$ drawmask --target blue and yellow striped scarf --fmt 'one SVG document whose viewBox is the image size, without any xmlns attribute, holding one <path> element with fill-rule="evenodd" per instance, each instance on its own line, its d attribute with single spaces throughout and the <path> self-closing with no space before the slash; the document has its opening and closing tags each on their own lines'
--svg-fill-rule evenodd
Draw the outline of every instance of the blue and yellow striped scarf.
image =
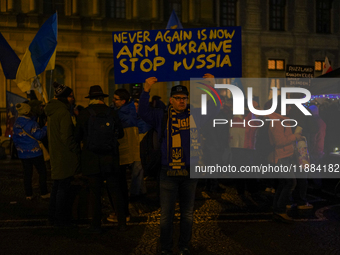
<svg viewBox="0 0 340 255">
<path fill-rule="evenodd" d="M 169 169 L 167 173 L 168 176 L 188 176 L 189 174 L 185 165 L 184 152 L 183 145 L 182 147 L 181 131 L 186 130 L 190 130 L 190 108 L 186 109 L 188 117 L 184 119 L 179 119 L 175 110 L 170 106 L 168 110 L 167 127 L 167 148 L 169 148 L 168 153 L 167 159 L 169 163 Z M 171 130 L 168 128 L 171 127 Z M 188 157 L 189 155 L 185 155 Z"/>
</svg>

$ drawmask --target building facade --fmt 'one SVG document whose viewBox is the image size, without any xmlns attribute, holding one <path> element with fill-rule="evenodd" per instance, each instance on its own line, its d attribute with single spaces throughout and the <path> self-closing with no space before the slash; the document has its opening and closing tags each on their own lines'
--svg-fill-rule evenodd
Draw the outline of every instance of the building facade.
<svg viewBox="0 0 340 255">
<path fill-rule="evenodd" d="M 42 23 L 57 10 L 58 14 L 58 40 L 55 70 L 42 73 L 39 77 L 49 98 L 53 97 L 53 89 L 49 87 L 52 81 L 57 81 L 73 88 L 77 103 L 86 106 L 88 102 L 84 97 L 88 94 L 89 87 L 98 83 L 112 99 L 113 91 L 121 86 L 131 90 L 131 84 L 115 84 L 113 67 L 112 31 L 164 29 L 170 16 L 171 10 L 175 10 L 184 28 L 199 27 L 242 26 L 242 69 L 243 77 L 285 77 L 285 65 L 300 65 L 315 66 L 315 76 L 321 75 L 322 63 L 327 55 L 333 68 L 338 66 L 339 52 L 340 21 L 339 16 L 340 7 L 339 0 L 175 0 L 11 0 L 0 0 L 0 32 L 21 59 Z M 27 97 L 16 85 L 14 81 L 6 80 L 2 70 L 0 76 L 0 108 L 6 108 L 6 90 Z M 274 79 L 267 83 L 254 87 L 254 94 L 260 97 L 261 105 L 267 100 L 271 86 L 280 86 Z M 167 102 L 170 89 L 174 82 L 158 84 L 151 92 L 160 96 Z M 2 123 L 4 126 L 4 114 L 1 114 Z M 182 84 L 189 85 L 188 81 Z"/>
</svg>

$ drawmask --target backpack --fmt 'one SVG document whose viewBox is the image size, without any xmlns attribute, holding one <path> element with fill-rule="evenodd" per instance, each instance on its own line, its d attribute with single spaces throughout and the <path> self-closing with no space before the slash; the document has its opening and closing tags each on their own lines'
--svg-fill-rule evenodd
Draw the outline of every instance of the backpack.
<svg viewBox="0 0 340 255">
<path fill-rule="evenodd" d="M 161 160 L 162 156 L 161 149 L 162 137 L 159 141 L 157 131 L 153 128 L 149 130 L 140 143 L 140 155 L 141 161 L 145 176 L 156 177 L 159 172 L 161 168 Z M 161 131 L 163 135 L 166 128 L 167 116 L 169 115 L 165 112 L 162 122 L 161 127 Z"/>
<path fill-rule="evenodd" d="M 255 153 L 256 157 L 255 157 L 259 164 L 264 164 L 268 163 L 268 158 L 269 154 L 275 150 L 275 146 L 270 144 L 269 135 L 269 128 L 270 122 L 265 122 L 265 124 L 261 127 L 260 127 L 256 130 L 255 141 Z"/>
<path fill-rule="evenodd" d="M 91 151 L 97 153 L 107 153 L 112 151 L 116 152 L 117 139 L 117 135 L 115 131 L 115 126 L 114 119 L 111 113 L 112 109 L 108 108 L 106 112 L 97 114 L 95 112 L 92 108 L 89 107 L 88 110 L 90 114 L 90 117 L 88 121 L 88 133 L 87 148 Z"/>
</svg>

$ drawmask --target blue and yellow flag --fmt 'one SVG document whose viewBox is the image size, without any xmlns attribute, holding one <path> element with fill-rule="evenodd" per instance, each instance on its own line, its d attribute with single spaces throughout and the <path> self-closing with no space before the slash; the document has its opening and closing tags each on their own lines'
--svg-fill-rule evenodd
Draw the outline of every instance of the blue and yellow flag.
<svg viewBox="0 0 340 255">
<path fill-rule="evenodd" d="M 6 91 L 6 127 L 5 136 L 7 137 L 11 137 L 13 133 L 13 126 L 18 116 L 18 113 L 15 107 L 15 106 L 17 103 L 21 103 L 28 100 L 26 99 L 28 98 L 24 98 L 16 94 Z"/>
<path fill-rule="evenodd" d="M 8 79 L 15 79 L 16 77 L 17 70 L 20 64 L 20 60 L 19 58 L 11 47 L 1 33 L 0 34 L 0 60 L 4 74 L 7 80 Z"/>
<path fill-rule="evenodd" d="M 173 10 L 169 19 L 166 29 L 183 29 L 183 27 L 177 15 L 175 14 L 177 13 Z"/>
<path fill-rule="evenodd" d="M 34 38 L 26 52 L 22 60 L 17 72 L 16 77 L 16 82 L 19 88 L 24 92 L 30 90 L 31 86 L 30 79 L 38 75 L 44 71 L 54 69 L 55 65 L 56 50 L 57 42 L 57 13 L 55 13 L 43 24 Z"/>
</svg>

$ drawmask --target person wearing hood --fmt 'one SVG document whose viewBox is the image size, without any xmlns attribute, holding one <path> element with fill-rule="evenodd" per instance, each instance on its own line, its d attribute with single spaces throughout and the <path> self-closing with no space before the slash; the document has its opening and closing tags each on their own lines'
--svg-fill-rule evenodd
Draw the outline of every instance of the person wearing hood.
<svg viewBox="0 0 340 255">
<path fill-rule="evenodd" d="M 43 156 L 43 153 L 39 145 L 38 141 L 42 140 L 46 136 L 47 128 L 46 126 L 40 128 L 38 123 L 32 119 L 31 108 L 29 104 L 25 103 L 19 103 L 15 105 L 19 116 L 16 121 L 13 128 L 13 141 L 18 152 L 18 156 L 21 160 L 23 166 L 24 172 L 24 184 L 26 199 L 31 200 L 33 195 L 32 186 L 33 165 L 35 166 L 39 174 L 39 184 L 41 196 L 43 198 L 49 198 L 51 193 L 48 193 L 46 181 L 46 168 Z"/>
<path fill-rule="evenodd" d="M 289 166 L 294 163 L 293 159 L 294 151 L 294 144 L 296 140 L 301 140 L 301 133 L 297 133 L 293 134 L 291 127 L 284 127 L 281 125 L 281 121 L 288 119 L 288 118 L 281 115 L 281 98 L 282 97 L 278 96 L 277 103 L 277 107 L 274 113 L 268 115 L 268 118 L 274 120 L 280 120 L 278 121 L 273 121 L 273 124 L 269 126 L 269 138 L 270 144 L 274 146 L 274 150 L 269 154 L 268 159 L 269 162 L 276 165 Z M 286 207 L 290 202 L 290 198 L 294 189 L 296 185 L 296 179 L 294 173 L 290 173 L 289 177 L 288 179 L 286 174 L 283 178 L 283 175 L 279 180 L 279 184 L 276 190 L 273 205 L 274 212 L 273 217 L 278 220 L 285 222 L 292 222 L 292 218 L 286 214 Z M 286 113 L 289 114 L 291 107 L 287 104 Z"/>
<path fill-rule="evenodd" d="M 44 109 L 48 119 L 48 132 L 49 148 L 51 168 L 51 177 L 53 181 L 53 185 L 51 194 L 49 218 L 51 224 L 57 227 L 68 227 L 72 226 L 71 221 L 71 214 L 72 202 L 70 200 L 71 194 L 71 182 L 79 168 L 79 161 L 80 145 L 75 141 L 74 134 L 74 127 L 69 109 L 70 109 L 70 99 L 74 98 L 72 89 L 64 85 L 54 82 L 53 85 L 55 89 L 55 98 L 49 101 Z"/>
</svg>

